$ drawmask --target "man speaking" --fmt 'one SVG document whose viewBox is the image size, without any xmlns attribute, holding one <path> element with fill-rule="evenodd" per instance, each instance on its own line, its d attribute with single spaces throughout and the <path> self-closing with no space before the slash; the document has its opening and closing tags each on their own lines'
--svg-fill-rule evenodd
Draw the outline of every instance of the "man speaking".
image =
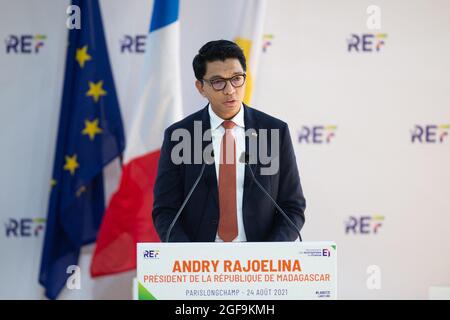
<svg viewBox="0 0 450 320">
<path fill-rule="evenodd" d="M 219 40 L 206 43 L 194 58 L 193 63 L 197 90 L 210 102 L 203 109 L 190 115 L 166 129 L 162 146 L 154 192 L 153 221 L 161 240 L 173 242 L 197 242 L 292 241 L 301 238 L 300 232 L 305 220 L 304 212 L 306 207 L 289 130 L 286 123 L 243 104 L 246 81 L 246 63 L 244 54 L 238 45 L 231 41 Z"/>
</svg>

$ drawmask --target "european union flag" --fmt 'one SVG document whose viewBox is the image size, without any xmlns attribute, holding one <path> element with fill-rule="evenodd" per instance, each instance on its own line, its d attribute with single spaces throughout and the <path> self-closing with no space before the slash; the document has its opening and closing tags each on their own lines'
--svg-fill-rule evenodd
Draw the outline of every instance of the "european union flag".
<svg viewBox="0 0 450 320">
<path fill-rule="evenodd" d="M 70 275 L 67 268 L 71 265 L 77 265 L 80 250 L 83 245 L 94 242 L 101 222 L 104 210 L 103 167 L 123 152 L 125 141 L 119 106 L 108 56 L 98 0 L 85 1 L 72 1 L 81 8 L 81 29 L 70 30 L 66 61 L 63 95 L 60 113 L 59 127 L 48 211 L 46 231 L 42 256 L 39 281 L 46 288 L 46 296 L 51 299 L 55 299 L 64 286 Z"/>
</svg>

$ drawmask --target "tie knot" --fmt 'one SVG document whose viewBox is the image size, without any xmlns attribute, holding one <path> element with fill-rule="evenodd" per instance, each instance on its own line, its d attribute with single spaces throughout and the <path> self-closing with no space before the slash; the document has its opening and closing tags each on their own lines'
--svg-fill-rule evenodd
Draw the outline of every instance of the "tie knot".
<svg viewBox="0 0 450 320">
<path fill-rule="evenodd" d="M 227 120 L 223 122 L 222 125 L 225 129 L 231 129 L 237 125 L 232 121 L 228 120 Z"/>
</svg>

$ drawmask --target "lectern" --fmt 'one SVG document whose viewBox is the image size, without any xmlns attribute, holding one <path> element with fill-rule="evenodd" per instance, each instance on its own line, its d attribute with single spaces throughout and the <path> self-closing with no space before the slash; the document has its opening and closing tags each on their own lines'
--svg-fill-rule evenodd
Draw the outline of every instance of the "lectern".
<svg viewBox="0 0 450 320">
<path fill-rule="evenodd" d="M 139 300 L 248 300 L 277 300 L 320 299 L 337 299 L 337 248 L 335 242 L 328 241 L 324 242 L 248 242 L 234 243 L 137 243 L 137 275 Z"/>
</svg>

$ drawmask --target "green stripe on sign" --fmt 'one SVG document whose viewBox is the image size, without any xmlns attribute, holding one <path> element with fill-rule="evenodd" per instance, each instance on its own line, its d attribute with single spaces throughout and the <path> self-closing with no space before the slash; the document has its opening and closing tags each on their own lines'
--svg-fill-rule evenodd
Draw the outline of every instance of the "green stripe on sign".
<svg viewBox="0 0 450 320">
<path fill-rule="evenodd" d="M 138 299 L 141 300 L 158 300 L 140 283 L 138 283 Z"/>
</svg>

